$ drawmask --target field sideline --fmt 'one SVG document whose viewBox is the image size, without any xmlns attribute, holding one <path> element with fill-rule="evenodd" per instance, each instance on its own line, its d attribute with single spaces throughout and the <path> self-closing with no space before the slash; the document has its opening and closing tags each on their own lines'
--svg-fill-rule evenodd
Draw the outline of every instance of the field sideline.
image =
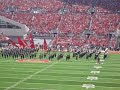
<svg viewBox="0 0 120 90">
<path fill-rule="evenodd" d="M 51 61 L 53 62 L 47 63 L 19 63 L 12 59 L 13 58 L 8 59 L 4 60 L 6 59 L 0 57 L 0 90 L 87 90 L 87 89 L 82 87 L 83 84 L 94 84 L 95 86 L 96 87 L 88 90 L 120 90 L 120 54 L 113 54 L 115 55 L 110 54 L 107 59 L 107 60 L 102 63 L 104 64 L 98 65 L 97 65 L 95 60 L 92 58 L 88 60 L 87 60 L 84 58 L 80 59 L 77 61 L 73 58 L 68 62 L 65 61 L 65 58 L 59 62 L 55 59 Z M 96 70 L 94 67 L 95 66 L 102 66 L 102 68 L 101 69 L 97 69 L 100 71 L 100 74 L 96 74 L 96 75 L 89 73 L 92 71 Z M 87 79 L 88 76 L 94 76 L 98 77 L 98 80 L 92 81 Z"/>
</svg>

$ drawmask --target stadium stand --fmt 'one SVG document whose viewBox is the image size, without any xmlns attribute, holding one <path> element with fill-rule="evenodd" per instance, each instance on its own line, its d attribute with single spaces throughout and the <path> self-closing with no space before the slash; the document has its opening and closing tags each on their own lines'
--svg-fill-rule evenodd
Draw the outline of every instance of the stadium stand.
<svg viewBox="0 0 120 90">
<path fill-rule="evenodd" d="M 99 35 L 106 35 L 112 32 L 115 32 L 119 25 L 120 18 L 119 11 L 120 2 L 117 0 L 114 1 L 110 0 L 105 0 L 104 2 L 101 0 L 95 0 L 97 1 L 91 0 L 18 0 L 5 0 L 7 1 L 1 0 L 0 3 L 0 15 L 19 22 L 26 25 L 32 30 L 39 33 L 51 33 L 53 29 L 54 30 L 58 30 L 57 32 L 69 34 L 70 33 L 76 34 L 80 34 L 84 32 L 86 30 L 90 30 L 96 34 L 96 35 L 92 37 L 92 36 L 87 40 L 85 40 L 81 37 L 83 39 L 84 43 L 91 43 L 95 45 L 100 45 L 107 46 L 111 43 L 113 43 L 109 45 L 115 46 L 113 44 L 117 43 L 114 40 L 109 42 L 105 42 L 108 41 L 108 38 L 104 37 L 100 38 Z M 77 45 L 81 39 L 77 40 L 78 39 L 76 37 L 75 40 L 73 39 L 74 44 Z M 58 37 L 60 41 L 60 38 L 62 42 L 62 40 L 61 37 Z M 114 7 L 117 5 L 119 7 Z M 83 43 L 82 41 L 81 46 Z M 66 40 L 66 38 L 63 39 Z M 77 43 L 76 40 L 78 41 Z"/>
</svg>

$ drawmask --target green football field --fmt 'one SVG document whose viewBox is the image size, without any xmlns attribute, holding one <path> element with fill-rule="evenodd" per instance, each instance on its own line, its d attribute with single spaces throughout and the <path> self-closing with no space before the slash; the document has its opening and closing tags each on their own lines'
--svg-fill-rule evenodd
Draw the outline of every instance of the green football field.
<svg viewBox="0 0 120 90">
<path fill-rule="evenodd" d="M 103 64 L 98 65 L 94 59 L 92 58 L 88 60 L 87 60 L 84 58 L 80 59 L 77 61 L 73 58 L 71 58 L 69 62 L 66 62 L 64 57 L 61 61 L 57 61 L 55 58 L 52 62 L 48 63 L 21 63 L 17 62 L 11 58 L 9 59 L 5 59 L 0 57 L 0 90 L 88 90 L 88 89 L 85 88 L 81 86 L 84 84 L 91 84 L 95 85 L 95 88 L 89 88 L 89 90 L 113 90 L 120 90 L 120 55 L 109 55 L 106 61 L 103 62 Z M 93 76 L 98 77 L 98 80 L 88 80 L 87 77 L 89 76 Z M 100 71 L 100 73 L 98 74 L 92 74 L 91 71 Z M 103 67 L 99 69 L 95 69 L 94 66 L 100 66 Z"/>
</svg>

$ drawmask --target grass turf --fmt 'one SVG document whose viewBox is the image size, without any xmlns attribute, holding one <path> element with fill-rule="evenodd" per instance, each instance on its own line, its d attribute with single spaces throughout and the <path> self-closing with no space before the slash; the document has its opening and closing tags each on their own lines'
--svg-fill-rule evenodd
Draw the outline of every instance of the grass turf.
<svg viewBox="0 0 120 90">
<path fill-rule="evenodd" d="M 19 63 L 12 59 L 13 58 L 5 59 L 0 57 L 0 90 L 86 90 L 86 88 L 83 88 L 82 85 L 85 84 L 94 84 L 95 86 L 95 88 L 88 90 L 120 90 L 120 59 L 119 61 L 120 56 L 118 55 L 109 55 L 109 56 L 105 62 L 104 60 L 104 63 L 100 65 L 95 65 L 96 61 L 92 58 L 88 60 L 87 60 L 84 58 L 80 59 L 77 61 L 73 58 L 68 62 L 65 61 L 65 58 L 63 58 L 60 62 L 55 59 L 51 62 L 49 63 Z M 96 75 L 89 73 L 92 71 L 97 70 L 93 67 L 95 66 L 102 66 L 102 68 L 98 70 L 100 70 L 100 74 L 96 74 Z M 89 76 L 97 76 L 98 78 L 98 80 L 94 81 L 92 81 L 85 79 Z"/>
</svg>

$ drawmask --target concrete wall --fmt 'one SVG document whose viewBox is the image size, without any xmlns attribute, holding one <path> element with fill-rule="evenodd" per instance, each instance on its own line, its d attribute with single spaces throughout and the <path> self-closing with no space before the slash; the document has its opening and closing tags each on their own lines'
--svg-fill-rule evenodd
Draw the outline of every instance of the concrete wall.
<svg viewBox="0 0 120 90">
<path fill-rule="evenodd" d="M 25 25 L 10 19 L 6 18 L 2 16 L 0 16 L 0 19 L 6 22 L 8 22 L 12 24 L 20 27 L 22 29 L 14 29 L 4 28 L 0 28 L 0 33 L 2 33 L 7 36 L 22 36 L 28 32 L 29 30 L 29 28 Z"/>
</svg>

